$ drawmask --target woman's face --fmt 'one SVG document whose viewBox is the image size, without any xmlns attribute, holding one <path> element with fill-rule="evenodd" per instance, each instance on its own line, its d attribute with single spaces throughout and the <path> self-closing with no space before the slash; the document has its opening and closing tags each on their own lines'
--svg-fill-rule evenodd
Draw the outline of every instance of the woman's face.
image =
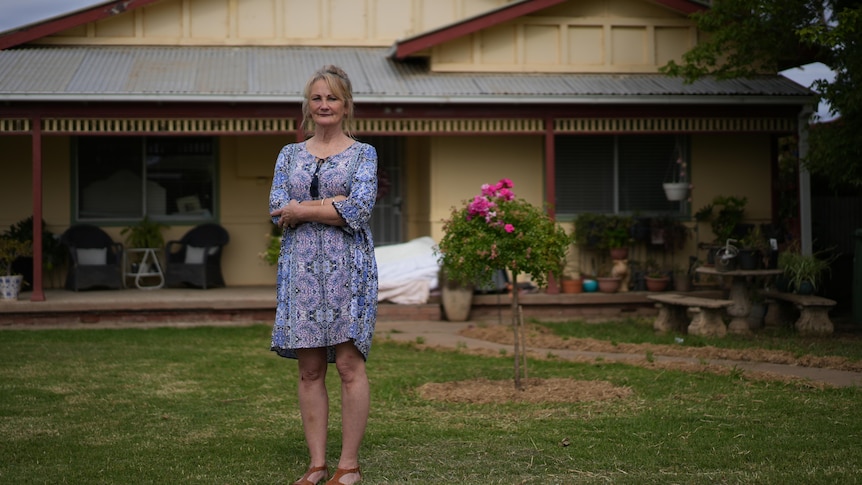
<svg viewBox="0 0 862 485">
<path fill-rule="evenodd" d="M 315 124 L 320 127 L 341 126 L 345 111 L 345 105 L 343 100 L 335 95 L 329 87 L 326 81 L 322 79 L 313 83 L 310 91 L 309 106 L 311 117 Z"/>
</svg>

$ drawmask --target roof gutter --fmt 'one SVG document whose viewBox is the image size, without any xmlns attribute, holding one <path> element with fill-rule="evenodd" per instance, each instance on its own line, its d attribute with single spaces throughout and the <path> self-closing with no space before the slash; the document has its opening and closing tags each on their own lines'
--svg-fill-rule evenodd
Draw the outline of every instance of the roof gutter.
<svg viewBox="0 0 862 485">
<path fill-rule="evenodd" d="M 611 96 L 603 95 L 539 96 L 517 96 L 507 95 L 475 97 L 443 96 L 413 96 L 381 95 L 365 96 L 354 93 L 354 102 L 359 103 L 392 104 L 404 103 L 415 104 L 488 104 L 511 105 L 610 105 L 633 104 L 637 105 L 658 104 L 687 105 L 717 105 L 724 104 L 747 105 L 803 105 L 813 103 L 815 96 L 746 96 L 726 95 L 722 96 L 694 95 Z M 238 95 L 173 95 L 169 96 L 129 94 L 118 95 L 102 94 L 65 95 L 45 94 L 0 94 L 0 102 L 148 102 L 152 103 L 189 102 L 228 103 L 301 103 L 303 99 L 301 95 L 274 95 L 260 96 Z"/>
</svg>

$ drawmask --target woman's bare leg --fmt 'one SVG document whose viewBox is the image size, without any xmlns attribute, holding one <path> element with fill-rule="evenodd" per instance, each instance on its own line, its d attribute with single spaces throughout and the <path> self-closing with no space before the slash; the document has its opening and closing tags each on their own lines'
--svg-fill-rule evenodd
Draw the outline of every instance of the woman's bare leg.
<svg viewBox="0 0 862 485">
<path fill-rule="evenodd" d="M 297 350 L 299 373 L 299 381 L 298 392 L 300 409 L 304 433 L 310 456 L 310 467 L 324 466 L 326 462 L 326 451 L 329 403 L 325 380 L 327 368 L 326 352 L 323 348 Z M 325 471 L 320 471 L 308 477 L 314 483 L 323 478 Z"/>
<path fill-rule="evenodd" d="M 362 355 L 350 341 L 336 346 L 336 365 L 341 381 L 342 417 L 342 445 L 341 454 L 338 464 L 338 468 L 351 469 L 359 467 L 359 449 L 365 432 L 369 414 L 370 404 L 370 391 L 365 362 Z M 349 474 L 342 477 L 342 482 L 346 484 L 354 483 L 360 479 L 359 474 Z"/>
</svg>

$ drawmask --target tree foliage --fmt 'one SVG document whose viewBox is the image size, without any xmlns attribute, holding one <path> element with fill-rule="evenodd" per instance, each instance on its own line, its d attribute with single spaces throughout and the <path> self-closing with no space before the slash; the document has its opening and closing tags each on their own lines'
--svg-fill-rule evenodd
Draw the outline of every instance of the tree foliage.
<svg viewBox="0 0 862 485">
<path fill-rule="evenodd" d="M 792 67 L 819 61 L 832 69 L 836 76 L 834 81 L 820 80 L 813 85 L 820 99 L 827 101 L 840 118 L 835 122 L 819 125 L 810 132 L 811 151 L 803 162 L 812 173 L 825 177 L 833 187 L 841 186 L 862 187 L 862 92 L 858 89 L 862 82 L 862 3 L 858 0 L 716 0 L 711 9 L 692 16 L 705 39 L 684 55 L 681 63 L 669 62 L 661 71 L 690 81 L 709 75 L 722 79 L 770 74 Z"/>
</svg>

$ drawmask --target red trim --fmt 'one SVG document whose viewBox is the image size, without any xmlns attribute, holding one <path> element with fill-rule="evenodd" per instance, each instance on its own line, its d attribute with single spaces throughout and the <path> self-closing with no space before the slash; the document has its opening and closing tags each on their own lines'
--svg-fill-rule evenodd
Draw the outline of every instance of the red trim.
<svg viewBox="0 0 862 485">
<path fill-rule="evenodd" d="M 0 50 L 16 46 L 72 28 L 92 22 L 115 16 L 156 2 L 161 0 L 119 0 L 106 4 L 98 5 L 86 10 L 81 11 L 65 16 L 22 28 L 0 36 Z"/>
<path fill-rule="evenodd" d="M 687 0 L 651 0 L 652 2 L 682 13 L 689 14 L 710 10 L 708 6 Z"/>
<path fill-rule="evenodd" d="M 42 244 L 43 236 L 41 223 L 43 219 L 42 174 L 43 176 L 41 142 L 42 138 L 41 119 L 37 116 L 32 118 L 32 158 L 33 230 L 33 275 L 31 301 L 44 301 L 45 297 L 43 289 L 42 272 Z"/>
<path fill-rule="evenodd" d="M 415 53 L 440 44 L 526 15 L 541 10 L 564 3 L 569 0 L 534 0 L 510 5 L 481 16 L 474 17 L 400 42 L 396 42 L 393 58 L 401 60 Z M 709 7 L 687 0 L 650 0 L 654 3 L 685 14 L 690 14 L 707 10 Z"/>
<path fill-rule="evenodd" d="M 520 2 L 494 11 L 490 13 L 462 21 L 449 26 L 396 43 L 393 57 L 400 60 L 420 51 L 440 44 L 499 24 L 543 9 L 563 3 L 569 0 L 531 0 L 533 1 Z"/>
</svg>

